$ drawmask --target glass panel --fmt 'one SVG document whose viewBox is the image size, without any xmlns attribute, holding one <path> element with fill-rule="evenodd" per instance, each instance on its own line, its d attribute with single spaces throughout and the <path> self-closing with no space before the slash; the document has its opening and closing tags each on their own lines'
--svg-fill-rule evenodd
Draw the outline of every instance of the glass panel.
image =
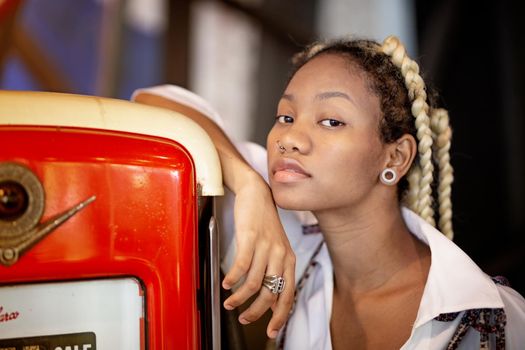
<svg viewBox="0 0 525 350">
<path fill-rule="evenodd" d="M 139 350 L 144 339 L 143 314 L 143 293 L 141 285 L 135 278 L 32 284 L 0 287 L 0 349 L 11 348 L 16 349 L 29 348 L 36 349 L 71 350 L 120 349 Z"/>
</svg>

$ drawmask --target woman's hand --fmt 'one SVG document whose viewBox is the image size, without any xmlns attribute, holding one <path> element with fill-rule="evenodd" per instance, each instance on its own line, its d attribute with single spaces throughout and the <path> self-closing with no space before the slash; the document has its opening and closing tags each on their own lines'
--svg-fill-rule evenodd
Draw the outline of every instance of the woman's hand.
<svg viewBox="0 0 525 350">
<path fill-rule="evenodd" d="M 223 280 L 223 287 L 228 290 L 245 276 L 244 282 L 224 303 L 224 307 L 230 310 L 241 305 L 254 294 L 260 292 L 253 302 L 239 317 L 239 322 L 246 324 L 253 322 L 263 315 L 270 306 L 274 312 L 267 328 L 267 335 L 271 338 L 276 338 L 279 329 L 285 324 L 294 299 L 295 285 L 294 275 L 295 271 L 295 257 L 281 223 L 269 188 L 265 181 L 254 171 L 236 190 L 235 194 L 234 217 L 236 232 L 237 253 L 232 267 Z M 286 284 L 282 294 L 274 294 L 267 288 L 262 286 L 262 282 L 265 275 L 274 275 L 283 276 Z"/>
</svg>

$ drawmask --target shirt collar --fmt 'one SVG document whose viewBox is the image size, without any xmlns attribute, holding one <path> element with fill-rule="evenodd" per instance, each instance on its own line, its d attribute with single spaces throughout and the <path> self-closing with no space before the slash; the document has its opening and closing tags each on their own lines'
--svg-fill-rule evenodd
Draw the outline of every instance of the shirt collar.
<svg viewBox="0 0 525 350">
<path fill-rule="evenodd" d="M 459 312 L 464 310 L 484 308 L 503 308 L 503 303 L 496 286 L 488 275 L 483 272 L 461 249 L 431 225 L 426 222 L 415 213 L 406 208 L 402 208 L 402 214 L 409 231 L 422 241 L 428 245 L 431 251 L 431 266 L 420 305 L 414 328 L 423 324 L 443 313 Z"/>
</svg>

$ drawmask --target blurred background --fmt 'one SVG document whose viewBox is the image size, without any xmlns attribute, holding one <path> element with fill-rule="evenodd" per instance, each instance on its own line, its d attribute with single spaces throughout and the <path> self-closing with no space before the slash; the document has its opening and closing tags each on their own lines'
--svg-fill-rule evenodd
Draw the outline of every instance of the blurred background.
<svg viewBox="0 0 525 350">
<path fill-rule="evenodd" d="M 426 81 L 437 89 L 441 96 L 441 104 L 449 110 L 454 131 L 452 158 L 456 178 L 453 190 L 455 240 L 489 275 L 504 275 L 521 294 L 525 294 L 525 279 L 520 272 L 525 270 L 525 125 L 524 121 L 525 81 L 525 33 L 517 1 L 405 0 L 172 0 L 0 0 L 0 89 L 68 92 L 128 99 L 135 88 L 170 82 L 186 87 L 201 95 L 214 105 L 226 121 L 233 139 L 248 139 L 264 145 L 266 134 L 272 125 L 277 101 L 287 79 L 291 55 L 313 40 L 351 34 L 379 40 L 390 34 L 398 35 L 406 45 L 411 55 L 419 61 Z"/>
</svg>

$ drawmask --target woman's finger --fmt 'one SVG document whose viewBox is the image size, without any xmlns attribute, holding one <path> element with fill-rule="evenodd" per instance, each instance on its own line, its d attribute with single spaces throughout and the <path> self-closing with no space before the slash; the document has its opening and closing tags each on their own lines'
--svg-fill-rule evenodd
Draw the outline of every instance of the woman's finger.
<svg viewBox="0 0 525 350">
<path fill-rule="evenodd" d="M 286 283 L 284 290 L 279 296 L 275 305 L 273 308 L 273 314 L 267 328 L 267 336 L 274 339 L 277 335 L 279 330 L 283 327 L 289 316 L 290 311 L 293 305 L 295 296 L 295 282 L 294 278 L 295 272 L 295 256 L 291 256 L 287 257 L 283 277 Z"/>
<path fill-rule="evenodd" d="M 259 294 L 249 307 L 239 316 L 239 322 L 243 324 L 248 324 L 256 321 L 277 301 L 278 295 L 273 293 L 266 287 L 261 287 Z"/>
<path fill-rule="evenodd" d="M 268 260 L 268 245 L 260 241 L 255 252 L 246 278 L 242 284 L 224 303 L 224 307 L 230 310 L 241 305 L 253 295 L 259 291 L 261 287 L 261 285 Z"/>
<path fill-rule="evenodd" d="M 225 276 L 222 283 L 223 288 L 230 290 L 234 285 L 238 283 L 243 276 L 247 273 L 251 266 L 255 248 L 254 242 L 247 239 L 239 240 L 236 255 L 234 262 L 232 266 Z M 240 233 L 243 234 L 248 234 L 246 233 Z"/>
</svg>

